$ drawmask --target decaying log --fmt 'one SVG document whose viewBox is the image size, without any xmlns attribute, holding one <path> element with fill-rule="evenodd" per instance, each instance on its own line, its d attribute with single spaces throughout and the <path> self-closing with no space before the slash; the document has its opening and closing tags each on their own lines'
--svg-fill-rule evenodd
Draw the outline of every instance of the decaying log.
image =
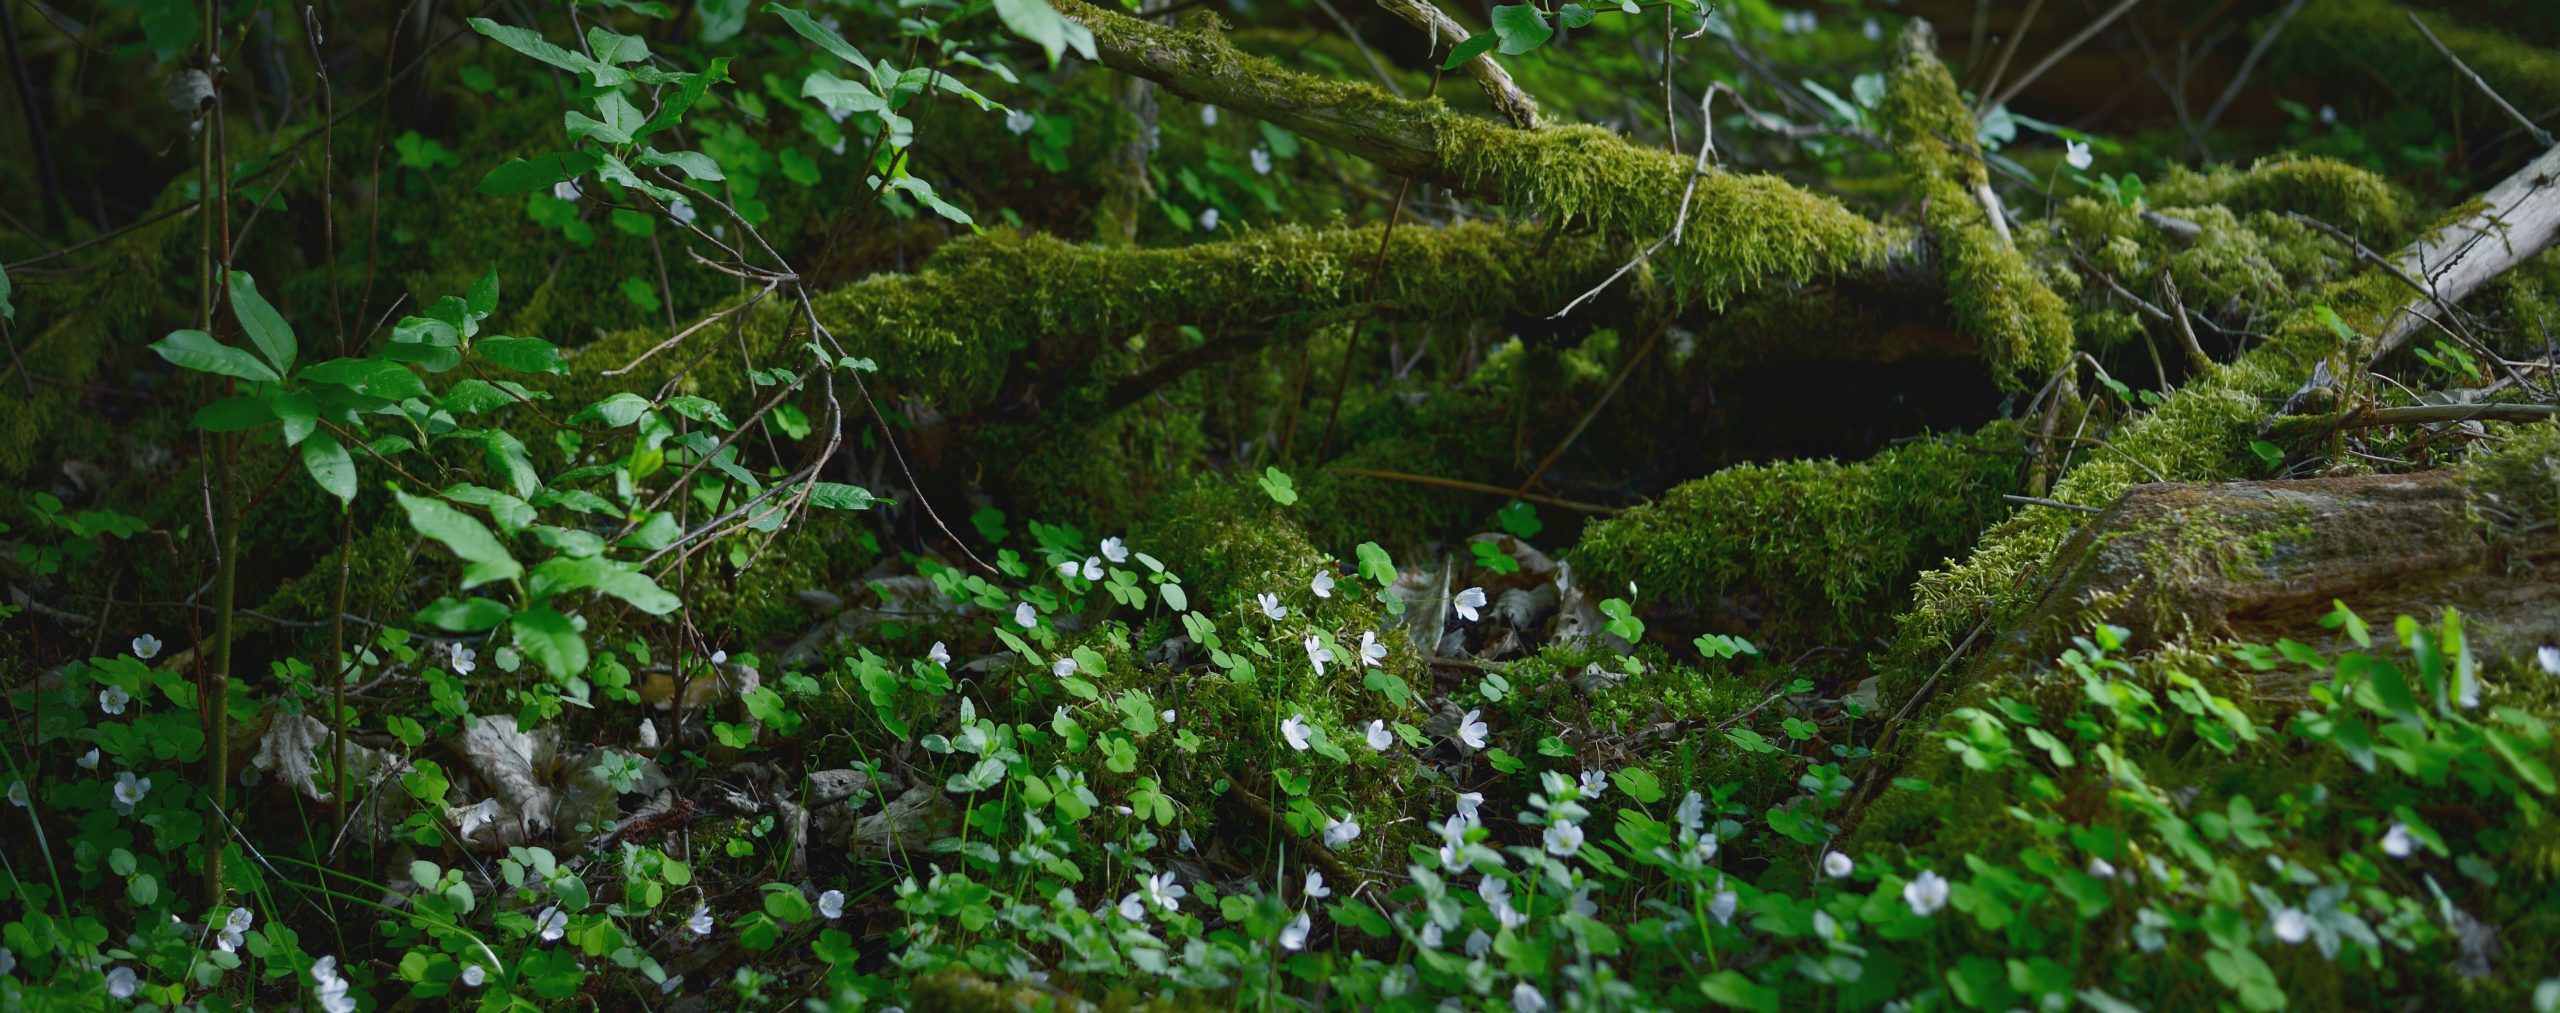
<svg viewBox="0 0 2560 1013">
<path fill-rule="evenodd" d="M 2427 287 L 2391 316 L 2366 359 L 2375 363 L 2404 346 L 2419 333 L 2431 330 L 2446 307 L 2459 302 L 2502 273 L 2560 242 L 2560 146 L 2552 148 L 2496 185 L 2482 197 L 2475 212 L 2406 247 L 2394 260 L 2403 272 Z"/>
</svg>

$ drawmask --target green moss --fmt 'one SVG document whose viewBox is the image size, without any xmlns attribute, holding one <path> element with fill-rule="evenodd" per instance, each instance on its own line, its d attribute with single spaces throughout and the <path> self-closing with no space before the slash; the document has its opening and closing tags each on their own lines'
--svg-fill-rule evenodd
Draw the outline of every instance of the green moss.
<svg viewBox="0 0 2560 1013">
<path fill-rule="evenodd" d="M 2145 199 L 2155 207 L 2170 208 L 2221 205 L 2236 214 L 2298 212 L 2347 230 L 2379 249 L 2396 244 L 2398 230 L 2408 225 L 2409 200 L 2380 175 L 2332 158 L 2281 155 L 2259 160 L 2245 171 L 2221 165 L 2200 173 L 2173 164 L 2162 179 L 2148 187 Z"/>
<path fill-rule="evenodd" d="M 2331 82 L 2359 89 L 2372 87 L 2391 104 L 2433 111 L 2458 110 L 2464 124 L 2502 132 L 2513 124 L 2407 22 L 2408 7 L 2388 0 L 2338 0 L 2305 6 L 2272 47 L 2262 72 L 2274 79 Z M 2517 40 L 2505 27 L 2516 19 L 2501 15 L 2483 17 L 2475 6 L 2464 4 L 2462 21 L 2445 14 L 2423 15 L 2431 31 L 2510 103 L 2531 115 L 2560 104 L 2560 53 Z"/>
<path fill-rule="evenodd" d="M 1973 120 L 1947 68 L 1936 58 L 1934 34 L 1925 21 L 1914 19 L 1901 38 L 1899 59 L 1887 78 L 1885 93 L 1877 111 L 1912 194 L 1922 205 L 1927 234 L 1959 326 L 1979 340 L 1982 353 L 2004 385 L 2014 390 L 2040 381 L 2060 367 L 2075 349 L 2071 321 L 2061 300 L 1992 221 L 1976 194 L 1988 184 Z"/>
<path fill-rule="evenodd" d="M 1886 451 L 1865 462 L 1801 461 L 1736 466 L 1674 488 L 1661 499 L 1591 526 L 1570 556 L 1594 587 L 1616 587 L 1633 580 L 1652 606 L 1725 619 L 1708 627 L 1732 627 L 1737 613 L 1759 615 L 1753 636 L 1790 644 L 1854 642 L 1879 629 L 1907 597 L 1911 579 L 1922 568 L 1970 546 L 1980 531 L 2004 511 L 1999 496 L 2015 487 L 2017 429 L 1997 423 L 1972 437 L 1919 441 Z"/>
</svg>

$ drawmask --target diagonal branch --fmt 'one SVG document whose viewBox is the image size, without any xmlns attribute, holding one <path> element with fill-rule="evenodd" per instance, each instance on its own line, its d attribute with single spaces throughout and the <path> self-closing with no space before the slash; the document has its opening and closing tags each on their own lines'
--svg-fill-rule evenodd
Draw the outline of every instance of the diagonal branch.
<svg viewBox="0 0 2560 1013">
<path fill-rule="evenodd" d="M 1539 108 L 1535 99 L 1517 86 L 1508 73 L 1488 52 L 1470 59 L 1462 68 L 1476 80 L 1495 109 L 1514 125 L 1525 130 L 1539 127 Z M 1379 6 L 1425 32 L 1431 39 L 1430 54 L 1439 60 L 1443 41 L 1452 46 L 1470 37 L 1471 32 L 1428 0 L 1378 0 Z"/>
</svg>

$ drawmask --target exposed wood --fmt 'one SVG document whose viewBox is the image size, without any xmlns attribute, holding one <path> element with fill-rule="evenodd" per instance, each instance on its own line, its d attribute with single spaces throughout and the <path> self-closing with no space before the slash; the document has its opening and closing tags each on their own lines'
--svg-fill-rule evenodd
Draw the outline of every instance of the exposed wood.
<svg viewBox="0 0 2560 1013">
<path fill-rule="evenodd" d="M 2405 273 L 2423 281 L 2428 290 L 2395 312 L 2374 342 L 2367 362 L 2376 363 L 2398 350 L 2429 325 L 2429 305 L 2458 303 L 2500 274 L 2551 247 L 2560 237 L 2560 146 L 2554 146 L 2489 190 L 2483 197 L 2477 211 L 2409 245 L 2394 260 Z"/>
<path fill-rule="evenodd" d="M 1471 59 L 1461 68 L 1478 83 L 1495 109 L 1514 125 L 1525 130 L 1539 127 L 1539 107 L 1535 99 L 1517 86 L 1508 73 L 1489 52 Z M 1422 30 L 1431 37 L 1430 51 L 1435 61 L 1439 60 L 1444 46 L 1455 46 L 1473 34 L 1429 0 L 1378 0 L 1380 7 Z"/>
</svg>

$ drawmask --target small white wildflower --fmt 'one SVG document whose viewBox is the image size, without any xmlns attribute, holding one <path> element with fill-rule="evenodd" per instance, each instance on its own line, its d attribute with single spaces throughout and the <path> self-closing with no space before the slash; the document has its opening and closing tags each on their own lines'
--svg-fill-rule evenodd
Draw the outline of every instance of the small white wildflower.
<svg viewBox="0 0 2560 1013">
<path fill-rule="evenodd" d="M 1388 648 L 1377 640 L 1375 631 L 1363 631 L 1359 652 L 1361 663 L 1368 667 L 1381 667 L 1388 653 Z"/>
<path fill-rule="evenodd" d="M 1196 843 L 1186 828 L 1180 832 L 1177 841 L 1177 849 L 1185 854 L 1197 853 Z"/>
<path fill-rule="evenodd" d="M 1478 811 L 1485 797 L 1479 792 L 1466 792 L 1457 795 L 1457 815 L 1471 823 L 1479 820 Z"/>
<path fill-rule="evenodd" d="M 2537 651 L 2537 661 L 2545 673 L 2554 676 L 2560 676 L 2560 645 L 2544 645 Z"/>
<path fill-rule="evenodd" d="M 2380 845 L 2389 857 L 2405 859 L 2414 854 L 2418 842 L 2416 836 L 2405 824 L 2394 823 L 2385 834 Z"/>
<path fill-rule="evenodd" d="M 132 698 L 122 686 L 110 684 L 98 693 L 99 710 L 106 715 L 122 715 Z"/>
<path fill-rule="evenodd" d="M 1061 576 L 1071 578 L 1077 576 L 1080 568 L 1077 562 L 1069 560 L 1058 563 L 1056 569 Z"/>
<path fill-rule="evenodd" d="M 1460 592 L 1455 598 L 1453 603 L 1454 609 L 1462 618 L 1470 622 L 1479 621 L 1479 609 L 1485 606 L 1488 600 L 1482 587 L 1470 587 Z"/>
<path fill-rule="evenodd" d="M 1118 913 L 1126 920 L 1133 922 L 1142 922 L 1146 920 L 1147 911 L 1142 899 L 1136 891 L 1123 895 L 1117 905 Z"/>
<path fill-rule="evenodd" d="M 1294 714 L 1282 722 L 1280 729 L 1285 741 L 1296 751 L 1305 751 L 1310 748 L 1309 736 L 1310 727 L 1301 714 Z"/>
<path fill-rule="evenodd" d="M 1538 989 L 1530 983 L 1524 981 L 1516 984 L 1511 996 L 1511 1004 L 1515 1013 L 1543 1013 L 1548 1008 L 1546 1000 Z"/>
<path fill-rule="evenodd" d="M 1056 659 L 1052 664 L 1051 671 L 1054 678 L 1063 679 L 1075 675 L 1078 667 L 1076 662 L 1072 657 Z"/>
<path fill-rule="evenodd" d="M 2087 170 L 2093 163 L 2093 157 L 2089 144 L 2075 140 L 2066 140 L 2066 162 L 2075 170 Z"/>
<path fill-rule="evenodd" d="M 2088 864 L 2086 871 L 2091 876 L 2100 879 L 2112 879 L 2116 878 L 2118 871 L 2115 866 L 2101 857 L 2093 856 Z"/>
<path fill-rule="evenodd" d="M 455 643 L 449 646 L 449 656 L 454 675 L 469 676 L 477 667 L 477 654 L 468 644 Z"/>
<path fill-rule="evenodd" d="M 1112 536 L 1102 540 L 1099 547 L 1102 557 L 1115 564 L 1124 563 L 1129 559 L 1129 553 L 1122 537 Z"/>
<path fill-rule="evenodd" d="M 1419 941 L 1424 949 L 1436 951 L 1444 945 L 1445 931 L 1436 921 L 1426 921 L 1419 932 Z"/>
<path fill-rule="evenodd" d="M 937 640 L 928 651 L 927 656 L 934 664 L 947 667 L 951 661 L 951 656 L 944 642 Z"/>
<path fill-rule="evenodd" d="M 226 918 L 222 928 L 217 932 L 216 945 L 223 953 L 235 952 L 245 940 L 245 933 L 254 924 L 254 912 L 246 907 L 235 907 Z"/>
<path fill-rule="evenodd" d="M 119 773 L 113 789 L 113 793 L 119 813 L 128 814 L 148 794 L 152 783 L 147 779 L 136 778 L 129 770 Z"/>
<path fill-rule="evenodd" d="M 575 201 L 581 198 L 580 190 L 573 181 L 563 180 L 554 184 L 552 188 L 552 195 L 557 199 L 564 201 Z"/>
<path fill-rule="evenodd" d="M 1187 889 L 1176 882 L 1174 873 L 1167 871 L 1152 875 L 1145 882 L 1144 889 L 1149 902 L 1167 911 L 1178 911 L 1180 899 L 1187 895 Z"/>
<path fill-rule="evenodd" d="M 1948 903 L 1951 888 L 1948 881 L 1932 870 L 1924 870 L 1913 880 L 1906 884 L 1902 892 L 1903 899 L 1916 916 L 1929 917 Z"/>
<path fill-rule="evenodd" d="M 1605 771 L 1584 771 L 1579 776 L 1579 788 L 1582 798 L 1596 798 L 1605 793 L 1608 787 L 1607 775 Z"/>
<path fill-rule="evenodd" d="M 2276 938 L 2287 944 L 2299 944 L 2309 937 L 2309 922 L 2303 911 L 2292 907 L 2283 907 L 2276 911 L 2272 920 L 2271 929 Z"/>
<path fill-rule="evenodd" d="M 559 941 L 565 934 L 568 917 L 567 913 L 554 906 L 549 906 L 539 913 L 535 919 L 540 938 L 546 942 Z M 707 925 L 707 914 L 701 913 L 706 909 L 698 908 L 696 917 Z M 697 929 L 698 934 L 707 934 L 707 929 Z"/>
<path fill-rule="evenodd" d="M 1585 841 L 1585 831 L 1577 825 L 1569 822 L 1560 822 L 1548 827 L 1544 833 L 1544 845 L 1547 852 L 1558 857 L 1569 857 L 1576 853 Z"/>
<path fill-rule="evenodd" d="M 465 987 L 477 989 L 485 985 L 486 975 L 486 970 L 479 964 L 466 965 L 460 975 L 460 980 Z"/>
<path fill-rule="evenodd" d="M 1394 742 L 1394 734 L 1386 727 L 1383 720 L 1373 720 L 1369 723 L 1365 737 L 1367 745 L 1374 751 L 1382 752 L 1390 748 Z"/>
<path fill-rule="evenodd" d="M 108 993 L 114 998 L 121 1000 L 130 998 L 135 992 L 138 986 L 136 973 L 129 967 L 119 965 L 110 969 L 105 976 L 105 982 Z"/>
<path fill-rule="evenodd" d="M 1483 749 L 1486 745 L 1489 726 L 1481 720 L 1482 710 L 1472 708 L 1463 715 L 1457 732 L 1458 740 L 1471 749 Z"/>
<path fill-rule="evenodd" d="M 498 801 L 492 796 L 461 811 L 460 822 L 460 836 L 468 840 L 480 826 L 494 822 L 498 813 Z"/>
<path fill-rule="evenodd" d="M 1714 860 L 1720 849 L 1720 840 L 1717 834 L 1704 834 L 1693 847 L 1693 852 L 1700 863 Z"/>
<path fill-rule="evenodd" d="M 2318 113 L 2318 117 L 2321 123 L 2328 125 L 2334 124 L 2337 120 L 2337 113 L 2333 106 L 2323 104 Z"/>
<path fill-rule="evenodd" d="M 699 904 L 687 918 L 686 927 L 696 936 L 708 936 L 713 931 L 714 921 L 706 905 Z"/>
<path fill-rule="evenodd" d="M 1321 899 L 1332 895 L 1332 891 L 1326 883 L 1322 871 L 1310 868 L 1305 874 L 1303 882 L 1303 894 L 1310 899 Z"/>
<path fill-rule="evenodd" d="M 1821 863 L 1824 873 L 1831 878 L 1844 878 L 1850 875 L 1855 867 L 1850 857 L 1837 851 L 1829 851 L 1823 857 Z"/>
<path fill-rule="evenodd" d="M 93 747 L 74 762 L 83 769 L 95 770 L 101 758 L 100 750 Z"/>
<path fill-rule="evenodd" d="M 1167 709 L 1160 712 L 1160 718 L 1163 723 L 1167 725 L 1171 725 L 1175 723 L 1177 718 L 1177 711 L 1173 709 Z"/>
<path fill-rule="evenodd" d="M 1028 111 L 1017 109 L 1008 109 L 1005 118 L 1005 125 L 1009 132 L 1018 136 L 1027 133 L 1034 127 L 1036 120 L 1034 115 Z"/>
<path fill-rule="evenodd" d="M 1464 944 L 1464 950 L 1470 958 L 1481 958 L 1489 951 L 1492 941 L 1492 937 L 1481 929 L 1472 931 Z"/>
<path fill-rule="evenodd" d="M 840 890 L 830 889 L 821 893 L 817 900 L 817 910 L 824 917 L 831 920 L 837 919 L 842 915 L 845 896 Z"/>
<path fill-rule="evenodd" d="M 1304 911 L 1300 911 L 1293 920 L 1283 927 L 1278 940 L 1283 949 L 1296 952 L 1304 947 L 1311 932 L 1312 924 L 1310 915 Z"/>
<path fill-rule="evenodd" d="M 1249 158 L 1251 166 L 1257 175 L 1268 175 L 1273 167 L 1272 155 L 1266 148 L 1258 146 L 1249 151 Z"/>
<path fill-rule="evenodd" d="M 1477 888 L 1478 896 L 1490 907 L 1508 906 L 1510 897 L 1510 887 L 1508 881 L 1493 875 L 1487 875 L 1480 879 Z"/>
<path fill-rule="evenodd" d="M 1085 580 L 1092 581 L 1099 581 L 1105 573 L 1100 558 L 1088 556 L 1082 564 L 1082 575 Z"/>
<path fill-rule="evenodd" d="M 1326 664 L 1335 660 L 1332 651 L 1324 646 L 1317 635 L 1309 634 L 1302 643 L 1317 675 L 1322 677 Z"/>
<path fill-rule="evenodd" d="M 1256 600 L 1261 612 L 1269 619 L 1275 621 L 1283 619 L 1288 613 L 1288 608 L 1280 604 L 1278 597 L 1275 593 L 1264 592 L 1257 595 Z"/>
<path fill-rule="evenodd" d="M 1198 215 L 1198 225 L 1204 231 L 1214 231 L 1218 226 L 1220 218 L 1220 211 L 1214 207 L 1209 207 L 1201 210 Z"/>
<path fill-rule="evenodd" d="M 715 665 L 725 665 L 729 663 L 729 652 L 725 651 L 713 651 L 711 654 L 711 663 Z"/>
<path fill-rule="evenodd" d="M 1883 36 L 1883 28 L 1877 19 L 1871 17 L 1862 22 L 1861 31 L 1863 37 L 1870 41 L 1880 41 Z"/>
<path fill-rule="evenodd" d="M 1213 127 L 1217 124 L 1219 117 L 1219 110 L 1215 105 L 1204 104 L 1200 107 L 1199 116 L 1201 123 L 1204 127 Z"/>
<path fill-rule="evenodd" d="M 1361 827 L 1354 818 L 1333 819 L 1328 817 L 1322 836 L 1326 844 L 1330 847 L 1338 848 L 1358 838 L 1361 833 Z"/>
<path fill-rule="evenodd" d="M 1737 910 L 1739 898 L 1737 893 L 1725 887 L 1720 879 L 1716 893 L 1709 903 L 1708 913 L 1721 924 L 1729 924 Z"/>
<path fill-rule="evenodd" d="M 1313 577 L 1310 584 L 1311 591 L 1319 598 L 1329 598 L 1335 586 L 1335 578 L 1327 571 L 1320 570 Z M 2560 648 L 2547 648 L 2546 651 L 2560 652 Z"/>
<path fill-rule="evenodd" d="M 29 804 L 29 792 L 23 779 L 12 780 L 5 795 L 11 803 L 21 808 L 27 808 Z"/>
<path fill-rule="evenodd" d="M 1014 620 L 1017 625 L 1026 628 L 1031 628 L 1037 625 L 1036 614 L 1032 605 L 1027 602 L 1018 604 L 1014 614 Z"/>
<path fill-rule="evenodd" d="M 358 1003 L 349 995 L 350 985 L 337 973 L 335 956 L 323 956 L 314 962 L 311 972 L 314 984 L 314 993 L 324 1013 L 355 1013 Z"/>
<path fill-rule="evenodd" d="M 668 210 L 671 217 L 682 225 L 691 226 L 697 221 L 697 212 L 687 200 L 678 199 L 670 203 Z"/>
<path fill-rule="evenodd" d="M 134 637 L 130 644 L 132 655 L 141 660 L 151 660 L 159 654 L 164 645 L 156 636 L 147 633 Z"/>
</svg>

